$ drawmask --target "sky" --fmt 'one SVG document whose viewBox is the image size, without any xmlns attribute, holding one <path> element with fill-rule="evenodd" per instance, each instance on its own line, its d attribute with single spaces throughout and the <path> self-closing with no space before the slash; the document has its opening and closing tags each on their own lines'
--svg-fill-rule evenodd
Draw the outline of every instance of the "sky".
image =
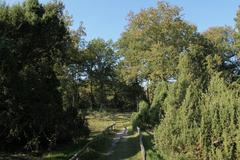
<svg viewBox="0 0 240 160">
<path fill-rule="evenodd" d="M 116 41 L 124 30 L 127 25 L 127 16 L 130 11 L 137 13 L 142 9 L 156 6 L 158 0 L 62 0 L 68 13 L 73 17 L 73 24 L 72 28 L 74 29 L 78 28 L 81 20 L 86 28 L 87 35 L 86 40 L 90 40 L 94 38 L 102 38 L 106 40 L 113 39 L 111 40 Z M 172 5 L 176 5 L 183 8 L 183 12 L 182 13 L 185 20 L 197 26 L 200 33 L 206 30 L 210 27 L 217 26 L 226 26 L 224 25 L 235 26 L 234 18 L 239 5 L 240 5 L 240 0 L 164 0 Z M 23 0 L 5 0 L 9 5 L 16 3 L 25 1 Z M 45 3 L 51 0 L 39 0 L 40 2 Z"/>
</svg>

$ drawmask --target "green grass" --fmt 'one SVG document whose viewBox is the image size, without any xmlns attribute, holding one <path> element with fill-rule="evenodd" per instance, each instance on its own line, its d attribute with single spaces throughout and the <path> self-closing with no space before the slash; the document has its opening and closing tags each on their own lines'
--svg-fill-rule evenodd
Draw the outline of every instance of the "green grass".
<svg viewBox="0 0 240 160">
<path fill-rule="evenodd" d="M 113 149 L 113 151 L 110 155 L 104 156 L 102 156 L 106 153 L 111 149 L 111 140 L 108 136 L 107 145 L 102 143 L 99 147 L 102 148 L 101 150 L 95 149 L 103 155 L 101 156 L 95 159 L 108 160 L 112 160 L 123 159 L 134 160 L 141 159 L 142 156 L 141 153 L 138 134 L 132 130 L 131 126 L 130 121 L 131 114 L 127 113 L 123 113 L 101 112 L 96 112 L 94 113 L 93 113 L 88 116 L 89 124 L 91 130 L 96 132 L 96 133 L 100 131 L 104 128 L 110 125 L 115 122 L 116 122 L 116 132 L 120 131 L 121 130 L 125 127 L 129 127 L 129 132 L 128 136 L 123 137 L 127 140 L 122 140 L 118 143 L 116 145 Z M 147 159 L 161 159 L 161 157 L 157 157 L 154 149 L 153 138 L 152 134 L 151 133 L 143 132 L 143 141 L 146 152 Z M 94 134 L 94 132 L 91 133 Z"/>
<path fill-rule="evenodd" d="M 0 153 L 0 160 L 38 160 L 40 159 L 35 156 L 37 155 L 32 154 L 16 153 Z"/>
<path fill-rule="evenodd" d="M 137 156 L 138 158 L 139 156 L 140 147 L 139 145 L 137 133 L 130 132 L 129 135 L 124 138 L 126 140 L 121 140 L 116 146 L 114 149 L 113 153 L 109 156 L 108 157 L 109 160 L 124 159 L 130 159 L 135 160 Z"/>
<path fill-rule="evenodd" d="M 118 143 L 114 149 L 113 153 L 107 157 L 107 160 L 125 159 L 130 160 L 135 160 L 142 159 L 142 156 L 139 141 L 139 137 L 137 133 L 130 130 L 130 131 L 127 137 L 126 135 L 124 139 L 126 139 L 127 140 L 123 140 Z M 146 132 L 143 132 L 143 141 L 146 152 L 146 155 L 147 159 L 152 160 L 156 159 L 157 160 L 161 160 L 161 157 L 157 157 L 155 150 L 154 151 L 153 137 L 152 135 Z"/>
<path fill-rule="evenodd" d="M 85 143 L 79 144 L 71 144 L 60 147 L 52 151 L 44 153 L 42 157 L 43 160 L 59 160 L 59 159 L 63 160 L 68 159 L 72 156 L 79 150 L 81 149 L 86 142 Z"/>
<path fill-rule="evenodd" d="M 43 153 L 41 157 L 33 156 L 31 154 L 23 155 L 25 154 L 11 155 L 10 157 L 9 153 L 5 158 L 1 159 L 1 153 L 0 156 L 0 160 L 6 159 L 13 160 L 17 159 L 21 160 L 36 160 L 40 159 L 47 160 L 66 160 L 68 159 L 82 148 L 85 144 L 93 139 L 100 134 L 107 127 L 115 122 L 116 123 L 115 132 L 119 132 L 125 127 L 129 127 L 129 134 L 125 137 L 126 141 L 121 141 L 112 149 L 112 139 L 114 136 L 114 134 L 107 135 L 90 145 L 88 149 L 84 153 L 80 159 L 87 160 L 99 159 L 104 160 L 112 160 L 123 159 L 134 160 L 141 159 L 141 154 L 139 142 L 139 138 L 136 132 L 132 132 L 130 121 L 131 113 L 105 112 L 90 112 L 87 117 L 88 122 L 91 133 L 89 139 L 82 142 L 78 144 L 70 144 L 59 146 L 52 151 Z M 153 148 L 154 144 L 152 143 L 153 137 L 151 134 L 144 132 L 143 135 L 143 141 L 147 155 L 147 159 L 154 159 L 152 155 L 155 155 L 155 152 Z M 114 151 L 109 155 L 111 149 Z M 161 159 L 160 157 L 156 159 Z"/>
<path fill-rule="evenodd" d="M 92 135 L 99 133 L 105 129 L 108 126 L 114 123 L 115 121 L 116 125 L 116 130 L 120 130 L 124 128 L 125 127 L 130 126 L 130 120 L 131 114 L 129 113 L 106 112 L 92 112 L 94 113 L 90 113 L 87 117 L 90 130 Z"/>
<path fill-rule="evenodd" d="M 104 111 L 102 112 L 93 112 L 89 113 L 87 117 L 86 117 L 88 121 L 89 127 L 91 131 L 89 139 L 89 141 L 91 140 L 100 134 L 107 127 L 115 122 L 116 123 L 115 127 L 116 131 L 122 130 L 125 126 L 126 127 L 130 125 L 130 118 L 131 114 L 129 113 L 106 112 L 104 112 Z M 67 159 L 73 155 L 83 147 L 83 146 L 79 145 L 81 146 L 69 146 L 58 149 L 44 154 L 43 157 L 44 160 L 55 160 L 59 159 L 63 160 Z M 96 152 L 92 153 L 92 150 L 88 151 L 84 156 L 86 160 L 87 158 L 85 157 L 89 157 L 89 159 L 94 158 L 98 157 L 105 157 L 104 155 L 107 153 L 112 141 L 113 136 L 109 135 L 106 139 L 106 136 L 103 141 L 97 142 L 93 145 L 90 146 L 90 149 L 92 149 Z M 96 157 L 90 157 L 93 155 L 91 154 L 96 154 Z M 102 154 L 98 156 L 97 155 L 98 153 Z"/>
</svg>

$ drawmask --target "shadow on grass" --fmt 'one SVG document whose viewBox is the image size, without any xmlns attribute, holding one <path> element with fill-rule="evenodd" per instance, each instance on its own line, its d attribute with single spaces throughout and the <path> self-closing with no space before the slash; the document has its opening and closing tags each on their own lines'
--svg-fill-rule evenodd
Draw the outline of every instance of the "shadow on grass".
<svg viewBox="0 0 240 160">
<path fill-rule="evenodd" d="M 106 157 L 105 158 L 106 160 L 110 160 L 127 159 L 141 159 L 141 151 L 140 147 L 139 138 L 138 134 L 133 132 L 131 129 L 128 136 L 124 138 L 118 143 L 114 149 L 113 153 Z M 151 157 L 153 157 L 152 155 L 154 152 L 153 147 L 154 149 L 154 145 L 152 141 L 154 137 L 148 134 L 144 134 L 143 141 L 145 148 L 146 152 L 151 151 Z M 148 157 L 150 157 L 149 155 Z M 161 160 L 160 158 L 159 160 Z"/>
<path fill-rule="evenodd" d="M 130 159 L 133 160 L 137 159 L 141 159 L 142 156 L 141 153 L 139 138 L 138 134 L 133 132 L 134 131 L 130 131 L 128 136 L 124 139 L 126 139 L 126 141 L 123 140 L 117 144 L 118 145 L 114 148 L 114 152 L 105 159 L 109 160 Z M 147 159 L 152 160 L 164 160 L 164 158 L 158 154 L 154 148 L 154 144 L 153 142 L 154 138 L 153 135 L 143 132 L 143 142 L 146 153 Z"/>
<path fill-rule="evenodd" d="M 82 153 L 81 154 L 80 156 L 79 154 L 79 158 L 82 160 L 95 160 L 104 159 L 104 160 L 107 158 L 105 158 L 108 152 L 109 149 L 109 145 L 110 147 L 112 143 L 112 139 L 113 135 L 109 134 L 111 135 L 106 136 L 108 137 L 103 137 L 92 144 Z"/>
<path fill-rule="evenodd" d="M 41 160 L 39 159 L 43 160 L 40 158 L 38 158 L 42 156 L 41 155 L 40 153 L 28 153 L 18 152 L 14 153 L 0 152 L 0 160 Z"/>
<path fill-rule="evenodd" d="M 123 159 L 127 159 L 136 155 L 140 150 L 139 142 L 138 141 L 138 137 L 137 135 L 130 132 L 128 136 L 122 139 L 121 140 L 121 141 L 116 144 L 116 146 L 113 151 L 110 155 L 106 157 L 106 160 L 114 160 Z"/>
<path fill-rule="evenodd" d="M 16 156 L 3 154 L 0 154 L 0 160 L 31 160 L 31 157 L 29 156 L 23 156 L 25 155 L 20 156 Z"/>
<path fill-rule="evenodd" d="M 57 160 L 61 159 L 62 160 L 66 160 L 70 158 L 72 156 L 85 145 L 88 141 L 86 140 L 84 141 L 79 142 L 81 143 L 75 144 L 68 144 L 60 145 L 51 151 L 43 154 L 42 158 L 40 159 L 47 160 Z"/>
<path fill-rule="evenodd" d="M 143 143 L 147 154 L 147 159 L 154 160 L 164 160 L 164 159 L 161 155 L 157 154 L 156 150 L 155 150 L 153 141 L 154 139 L 153 135 L 152 135 L 148 133 L 144 133 L 143 139 Z"/>
</svg>

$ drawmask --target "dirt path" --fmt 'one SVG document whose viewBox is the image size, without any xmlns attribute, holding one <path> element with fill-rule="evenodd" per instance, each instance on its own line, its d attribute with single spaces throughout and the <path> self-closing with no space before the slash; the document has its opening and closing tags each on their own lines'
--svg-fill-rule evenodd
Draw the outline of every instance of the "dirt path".
<svg viewBox="0 0 240 160">
<path fill-rule="evenodd" d="M 109 152 L 109 156 L 110 155 L 113 153 L 116 146 L 116 145 L 122 141 L 125 142 L 127 142 L 127 139 L 123 137 L 128 135 L 128 130 L 129 129 L 125 128 L 121 131 L 116 133 L 114 139 L 113 137 L 111 148 L 110 147 L 108 154 Z"/>
<path fill-rule="evenodd" d="M 129 134 L 128 129 L 124 128 L 123 130 L 117 133 L 113 139 L 111 148 L 109 150 L 109 154 L 107 157 L 108 160 L 115 160 L 130 159 L 136 156 L 136 154 L 138 154 L 140 150 L 139 144 L 138 143 L 137 134 L 133 134 L 131 131 Z"/>
</svg>

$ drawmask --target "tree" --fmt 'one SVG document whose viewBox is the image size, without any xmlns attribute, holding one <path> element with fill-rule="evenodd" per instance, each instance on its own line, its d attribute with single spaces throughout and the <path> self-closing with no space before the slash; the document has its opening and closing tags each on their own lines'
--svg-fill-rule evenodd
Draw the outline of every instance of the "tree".
<svg viewBox="0 0 240 160">
<path fill-rule="evenodd" d="M 228 27 L 213 27 L 211 28 L 210 28 L 205 32 L 203 34 L 207 39 L 211 41 L 215 48 L 214 55 L 211 56 L 211 60 L 210 65 L 211 63 L 211 68 L 215 70 L 216 71 L 221 71 L 226 79 L 228 81 L 232 81 L 236 80 L 236 76 L 238 75 L 238 71 L 239 63 L 237 60 L 237 50 L 235 46 L 233 45 L 237 42 L 235 37 L 236 33 L 232 28 Z"/>
<path fill-rule="evenodd" d="M 63 119 L 69 116 L 77 117 L 77 110 L 63 110 L 62 94 L 59 90 L 60 82 L 56 74 L 55 67 L 62 67 L 71 45 L 71 37 L 65 19 L 63 12 L 64 7 L 62 3 L 57 2 L 44 5 L 40 4 L 37 0 L 28 0 L 23 3 L 12 6 L 1 5 L 0 15 L 0 30 L 1 36 L 0 49 L 1 67 L 0 72 L 1 76 L 0 85 L 1 90 L 0 97 L 0 110 L 1 146 L 6 149 L 19 148 L 24 146 L 27 149 L 38 149 L 49 146 L 61 140 L 70 140 L 81 135 L 85 135 L 87 130 L 85 120 L 80 117 L 70 126 L 70 122 Z M 69 131 L 75 129 L 75 134 Z"/>
<path fill-rule="evenodd" d="M 86 46 L 81 50 L 78 51 L 75 57 L 75 62 L 71 63 L 70 70 L 72 74 L 73 72 L 79 84 L 79 89 L 80 97 L 83 101 L 82 105 L 86 106 L 86 108 L 90 106 L 91 109 L 96 108 L 101 109 L 109 107 L 114 108 L 114 107 L 125 110 L 132 110 L 136 108 L 139 99 L 144 97 L 142 87 L 137 83 L 126 84 L 125 82 L 121 80 L 121 76 L 119 73 L 119 62 L 120 57 L 116 53 L 114 44 L 110 41 L 105 41 L 102 39 L 93 39 L 92 41 L 88 42 Z"/>
<path fill-rule="evenodd" d="M 133 113 L 133 124 L 141 125 L 144 127 L 151 125 L 156 126 L 154 134 L 154 140 L 157 151 L 166 159 L 239 159 L 239 110 L 239 82 L 238 73 L 239 67 L 238 63 L 239 19 L 239 10 L 236 19 L 238 29 L 234 30 L 228 27 L 217 27 L 211 28 L 201 35 L 194 31 L 186 41 L 186 45 L 179 44 L 178 37 L 173 39 L 177 42 L 166 45 L 168 41 L 158 41 L 161 45 L 158 50 L 151 46 L 155 41 L 149 42 L 151 34 L 142 34 L 154 24 L 151 20 L 153 14 L 155 10 L 153 8 L 144 10 L 138 15 L 134 15 L 128 28 L 123 34 L 120 44 L 123 55 L 124 55 L 123 62 L 126 68 L 133 69 L 128 72 L 135 72 L 135 75 L 128 74 L 135 78 L 150 80 L 152 85 L 156 85 L 156 82 L 164 82 L 167 84 L 157 87 L 156 89 L 153 101 L 150 108 L 147 104 L 137 113 Z M 162 67 L 150 62 L 161 62 L 161 56 L 158 55 L 167 49 L 173 58 L 169 61 L 165 58 L 165 63 L 172 62 L 176 65 L 166 65 Z M 164 78 L 157 76 L 153 78 L 150 75 L 160 69 L 162 74 L 166 71 L 167 74 L 175 72 Z M 171 13 L 179 13 L 168 6 L 160 3 L 160 6 L 167 6 L 162 14 L 171 10 Z M 171 37 L 175 34 L 170 33 L 172 25 L 166 30 L 166 37 Z M 161 32 L 156 32 L 151 27 L 151 31 L 155 33 L 155 37 L 162 36 Z M 151 67 L 156 67 L 154 71 L 148 72 Z M 148 53 L 153 59 L 146 59 Z M 170 68 L 164 71 L 163 67 Z M 164 113 L 162 118 L 159 113 Z M 156 52 L 150 52 L 154 49 Z M 159 11 L 163 11 L 162 7 Z"/>
<path fill-rule="evenodd" d="M 84 60 L 82 73 L 83 79 L 85 84 L 89 90 L 90 100 L 90 105 L 93 107 L 102 107 L 107 104 L 107 94 L 111 94 L 111 87 L 113 84 L 115 80 L 115 71 L 118 57 L 116 55 L 114 51 L 113 45 L 111 41 L 106 42 L 102 39 L 94 39 L 88 43 L 85 50 L 84 49 L 83 56 Z"/>
<path fill-rule="evenodd" d="M 151 105 L 149 111 L 149 124 L 153 127 L 159 124 L 160 122 L 164 117 L 164 111 L 163 107 L 165 99 L 167 98 L 169 85 L 167 82 L 160 82 L 158 86 L 156 88 L 154 93 L 154 97 Z"/>
<path fill-rule="evenodd" d="M 156 146 L 161 153 L 165 158 L 172 159 L 184 158 L 187 159 L 193 159 L 197 156 L 194 152 L 197 145 L 198 139 L 197 139 L 200 132 L 201 116 L 200 109 L 202 93 L 204 93 L 206 87 L 207 87 L 209 78 L 206 61 L 206 58 L 209 53 L 206 53 L 206 49 L 204 47 L 197 45 L 191 45 L 186 50 L 180 57 L 180 61 L 178 67 L 178 72 L 177 81 L 170 85 L 169 90 L 167 93 L 167 97 L 163 103 L 162 109 L 165 114 L 164 118 L 160 122 L 159 126 L 157 128 L 154 133 L 155 137 Z"/>
<path fill-rule="evenodd" d="M 142 129 L 148 128 L 148 122 L 147 124 L 149 116 L 148 117 L 149 105 L 147 102 L 143 101 L 142 100 L 139 104 L 138 110 L 140 110 L 136 113 L 133 113 L 131 117 L 132 125 L 135 130 L 138 126 L 139 127 Z"/>
<path fill-rule="evenodd" d="M 195 26 L 189 24 L 183 20 L 180 13 L 181 9 L 175 6 L 171 6 L 167 3 L 163 2 L 159 2 L 156 8 L 150 8 L 143 10 L 137 14 L 130 13 L 129 18 L 129 22 L 128 26 L 126 30 L 122 35 L 119 41 L 119 52 L 123 57 L 123 70 L 122 70 L 124 77 L 127 81 L 135 81 L 136 78 L 140 83 L 144 80 L 151 81 L 154 83 L 161 80 L 166 81 L 171 78 L 175 78 L 177 71 L 177 67 L 179 59 L 180 54 L 189 46 L 189 41 L 195 42 L 197 33 Z"/>
<path fill-rule="evenodd" d="M 201 148 L 202 157 L 209 158 L 211 157 L 215 159 L 237 159 L 239 152 L 236 147 L 238 142 L 236 141 L 238 129 L 237 124 L 238 126 L 238 119 L 239 111 L 237 106 L 239 106 L 239 98 L 236 92 L 238 87 L 236 88 L 229 88 L 224 81 L 222 77 L 221 79 L 218 73 L 217 75 L 213 76 L 211 80 L 210 84 L 208 88 L 208 93 L 204 94 L 203 105 L 201 108 L 202 119 L 201 126 L 201 133 L 199 137 L 199 140 Z"/>
</svg>

